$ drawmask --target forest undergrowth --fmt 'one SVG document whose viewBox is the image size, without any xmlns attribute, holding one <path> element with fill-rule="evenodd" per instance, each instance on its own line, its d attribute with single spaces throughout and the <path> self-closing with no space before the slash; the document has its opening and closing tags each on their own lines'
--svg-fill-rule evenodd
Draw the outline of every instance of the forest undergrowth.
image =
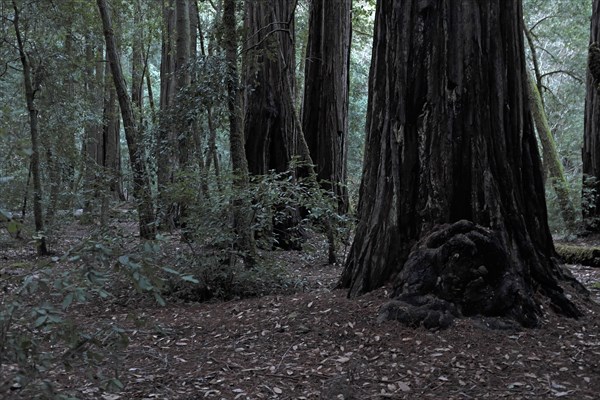
<svg viewBox="0 0 600 400">
<path fill-rule="evenodd" d="M 55 254 L 42 260 L 27 243 L 3 236 L 0 281 L 4 293 L 0 323 L 2 344 L 0 398 L 13 399 L 50 398 L 107 399 L 304 399 L 501 398 L 552 398 L 595 399 L 600 388 L 598 304 L 572 295 L 586 315 L 578 320 L 559 318 L 547 306 L 539 329 L 491 330 L 484 320 L 458 320 L 450 329 L 438 332 L 407 328 L 395 322 L 377 323 L 378 309 L 387 301 L 389 288 L 385 287 L 357 299 L 348 299 L 345 291 L 334 289 L 341 272 L 341 265 L 327 265 L 327 243 L 322 235 L 312 233 L 303 251 L 263 250 L 262 256 L 270 260 L 269 267 L 252 275 L 220 277 L 221 290 L 203 299 L 202 275 L 163 269 L 156 280 L 144 268 L 144 251 L 156 251 L 150 260 L 164 266 L 192 251 L 179 234 L 165 236 L 157 249 L 143 249 L 124 261 L 118 251 L 133 255 L 139 247 L 135 223 L 126 219 L 113 225 L 113 244 L 87 240 L 90 228 L 75 221 L 65 225 L 54 246 Z M 592 298 L 598 301 L 600 270 L 572 264 L 570 271 L 592 291 Z M 89 285 L 68 273 L 75 270 L 82 272 Z M 129 268 L 130 280 L 121 274 L 129 261 Z M 105 257 L 105 269 L 92 266 Z M 81 243 L 89 243 L 85 253 Z"/>
</svg>

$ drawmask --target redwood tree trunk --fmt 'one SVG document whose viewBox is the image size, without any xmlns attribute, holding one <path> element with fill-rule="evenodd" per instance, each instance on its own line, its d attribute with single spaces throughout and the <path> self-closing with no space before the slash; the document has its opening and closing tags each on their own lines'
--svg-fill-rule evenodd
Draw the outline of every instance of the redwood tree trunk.
<svg viewBox="0 0 600 400">
<path fill-rule="evenodd" d="M 245 107 L 244 129 L 246 142 L 245 149 L 250 173 L 257 175 L 266 174 L 270 171 L 283 172 L 290 170 L 290 163 L 296 155 L 304 161 L 310 162 L 310 156 L 301 129 L 301 123 L 294 108 L 295 90 L 294 84 L 295 60 L 294 12 L 295 2 L 286 0 L 246 1 L 245 18 L 244 67 Z M 289 249 L 299 249 L 302 241 L 302 232 L 298 227 L 301 217 L 298 209 L 281 204 L 276 210 L 280 215 L 274 218 L 273 229 L 274 244 L 279 247 Z"/>
<path fill-rule="evenodd" d="M 600 232 L 600 136 L 600 92 L 598 88 L 599 82 L 595 82 L 590 73 L 588 73 L 586 87 L 587 92 L 585 104 L 584 129 L 584 142 L 582 151 L 583 175 L 582 211 L 585 228 L 594 232 Z M 600 42 L 600 0 L 594 0 L 591 22 L 590 33 L 590 44 Z"/>
<path fill-rule="evenodd" d="M 292 159 L 297 153 L 297 134 L 294 121 L 294 110 L 292 101 L 289 97 L 289 84 L 294 82 L 295 61 L 294 46 L 293 2 L 288 0 L 246 1 L 245 19 L 246 47 L 244 66 L 244 77 L 246 90 L 244 128 L 246 143 L 245 148 L 250 174 L 265 174 L 271 170 L 282 172 L 287 170 Z"/>
<path fill-rule="evenodd" d="M 302 122 L 303 130 L 318 178 L 326 189 L 331 190 L 337 197 L 340 212 L 346 212 L 348 207 L 348 194 L 345 186 L 347 175 L 347 151 L 349 84 L 349 65 L 351 30 L 351 0 L 311 1 L 308 44 L 306 54 L 305 81 Z"/>
<path fill-rule="evenodd" d="M 419 313 L 404 312 L 401 305 L 387 311 L 386 317 L 402 319 L 432 327 L 447 326 L 447 316 L 478 314 L 509 317 L 526 326 L 535 326 L 540 310 L 533 296 L 539 292 L 550 299 L 554 308 L 567 315 L 576 316 L 580 313 L 564 295 L 558 283 L 563 274 L 552 258 L 555 254 L 548 226 L 540 161 L 527 98 L 527 81 L 521 25 L 522 10 L 520 1 L 491 0 L 481 3 L 470 0 L 408 1 L 378 0 L 377 5 L 372 64 L 370 73 L 365 162 L 359 200 L 359 223 L 340 283 L 354 296 L 374 289 L 392 280 L 394 287 L 394 297 L 413 307 L 426 307 Z"/>
</svg>

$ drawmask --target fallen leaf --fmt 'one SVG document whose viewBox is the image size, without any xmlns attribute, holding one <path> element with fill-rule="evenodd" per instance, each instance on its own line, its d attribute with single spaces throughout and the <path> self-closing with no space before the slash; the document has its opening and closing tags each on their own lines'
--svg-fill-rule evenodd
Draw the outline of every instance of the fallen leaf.
<svg viewBox="0 0 600 400">
<path fill-rule="evenodd" d="M 405 392 L 410 392 L 411 390 L 411 389 L 407 383 L 401 381 L 397 381 L 399 382 L 396 382 L 396 385 L 400 391 Z"/>
</svg>

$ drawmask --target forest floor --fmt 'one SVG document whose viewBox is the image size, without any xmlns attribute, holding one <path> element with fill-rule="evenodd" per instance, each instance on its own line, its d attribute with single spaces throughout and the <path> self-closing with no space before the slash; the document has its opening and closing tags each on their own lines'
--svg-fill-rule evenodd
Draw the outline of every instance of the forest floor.
<svg viewBox="0 0 600 400">
<path fill-rule="evenodd" d="M 585 316 L 577 320 L 561 318 L 547 308 L 540 328 L 515 331 L 490 330 L 480 320 L 460 319 L 448 330 L 438 332 L 407 328 L 396 322 L 377 323 L 378 308 L 387 301 L 388 289 L 384 288 L 355 299 L 347 299 L 345 291 L 333 289 L 341 272 L 341 266 L 327 266 L 324 243 L 313 243 L 316 250 L 308 257 L 304 251 L 274 252 L 275 258 L 292 275 L 305 283 L 295 291 L 223 302 L 188 303 L 174 300 L 161 307 L 153 301 L 134 296 L 132 301 L 123 298 L 72 306 L 68 315 L 91 332 L 95 326 L 116 325 L 126 330 L 130 345 L 116 357 L 103 361 L 106 374 L 115 373 L 124 385 L 123 390 L 107 393 L 92 376 L 79 369 L 49 371 L 63 393 L 71 393 L 82 399 L 373 399 L 545 399 L 549 398 L 600 399 L 600 306 L 594 302 L 576 299 Z M 36 259 L 30 248 L 0 247 L 0 279 L 10 265 Z M 600 282 L 600 271 L 580 266 L 569 266 L 575 276 L 592 290 L 592 298 L 600 302 L 599 291 L 593 286 Z M 74 227 L 63 243 L 56 243 L 54 248 L 65 249 L 84 234 L 83 227 Z M 0 399 L 19 399 L 19 391 L 0 391 Z"/>
</svg>

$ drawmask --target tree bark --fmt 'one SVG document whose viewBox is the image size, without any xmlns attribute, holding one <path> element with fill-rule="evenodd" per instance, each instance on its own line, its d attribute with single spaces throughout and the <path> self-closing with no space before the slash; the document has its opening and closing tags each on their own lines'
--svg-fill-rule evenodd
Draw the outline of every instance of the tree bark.
<svg viewBox="0 0 600 400">
<path fill-rule="evenodd" d="M 32 148 L 31 159 L 31 169 L 33 184 L 33 207 L 37 241 L 37 251 L 38 255 L 43 256 L 48 254 L 48 249 L 46 244 L 45 227 L 42 202 L 43 198 L 43 190 L 41 182 L 40 159 L 40 143 L 38 125 L 38 110 L 35 103 L 36 92 L 38 88 L 34 87 L 32 66 L 29 58 L 26 52 L 21 30 L 20 21 L 20 11 L 15 0 L 11 0 L 14 11 L 13 24 L 15 32 L 20 59 L 23 70 L 23 76 L 25 95 L 29 118 L 31 143 Z"/>
<path fill-rule="evenodd" d="M 246 154 L 250 173 L 258 175 L 265 174 L 272 170 L 279 172 L 288 170 L 290 161 L 297 153 L 297 132 L 294 120 L 293 94 L 295 89 L 291 87 L 292 99 L 288 98 L 289 85 L 294 82 L 294 72 L 295 60 L 293 39 L 294 31 L 292 2 L 287 0 L 246 1 L 245 20 L 245 30 L 246 34 L 244 59 L 245 103 L 244 135 L 246 140 Z"/>
<path fill-rule="evenodd" d="M 292 160 L 297 157 L 308 164 L 312 164 L 307 144 L 303 135 L 301 121 L 295 109 L 295 47 L 294 20 L 295 2 L 286 0 L 246 1 L 245 18 L 244 64 L 245 111 L 244 128 L 246 144 L 245 148 L 250 174 L 263 175 L 271 171 L 280 172 L 290 171 Z M 304 234 L 298 226 L 301 219 L 300 211 L 292 207 L 282 205 L 276 206 L 279 216 L 274 221 L 272 228 L 275 246 L 286 249 L 300 249 Z M 296 171 L 291 170 L 292 179 L 296 179 Z"/>
<path fill-rule="evenodd" d="M 302 127 L 318 179 L 325 189 L 332 191 L 338 200 L 338 212 L 345 213 L 348 209 L 348 193 L 346 187 L 347 172 L 349 81 L 349 65 L 351 30 L 351 0 L 331 0 L 327 1 L 312 1 L 310 14 L 308 44 L 306 53 L 305 84 L 302 119 Z"/>
<path fill-rule="evenodd" d="M 146 239 L 153 239 L 156 231 L 153 205 L 150 188 L 150 183 L 144 158 L 144 154 L 134 112 L 122 71 L 120 60 L 112 27 L 111 19 L 106 0 L 96 0 L 102 20 L 108 58 L 111 68 L 114 83 L 118 98 L 125 131 L 133 177 L 134 195 L 138 203 L 139 225 L 140 237 Z"/>
<path fill-rule="evenodd" d="M 598 89 L 598 82 L 595 82 L 588 69 L 586 85 L 586 94 L 584 124 L 584 140 L 582 152 L 583 170 L 582 205 L 582 210 L 584 225 L 586 229 L 592 232 L 600 232 L 600 92 Z M 594 0 L 591 22 L 590 33 L 590 44 L 600 42 L 600 0 Z"/>
<path fill-rule="evenodd" d="M 401 1 L 378 0 L 377 5 L 372 64 L 370 73 L 365 160 L 358 208 L 359 220 L 355 236 L 340 283 L 353 296 L 372 290 L 388 282 L 393 282 L 395 298 L 412 310 L 406 312 L 398 303 L 385 311 L 383 317 L 401 319 L 407 316 L 411 323 L 434 327 L 447 326 L 449 316 L 478 314 L 509 317 L 525 326 L 536 326 L 540 310 L 535 298 L 538 293 L 548 297 L 556 310 L 568 316 L 581 315 L 576 307 L 567 299 L 558 283 L 564 276 L 553 258 L 555 253 L 548 225 L 540 161 L 527 98 L 527 80 L 521 23 L 521 1 L 490 0 L 480 4 L 471 0 Z"/>
</svg>

